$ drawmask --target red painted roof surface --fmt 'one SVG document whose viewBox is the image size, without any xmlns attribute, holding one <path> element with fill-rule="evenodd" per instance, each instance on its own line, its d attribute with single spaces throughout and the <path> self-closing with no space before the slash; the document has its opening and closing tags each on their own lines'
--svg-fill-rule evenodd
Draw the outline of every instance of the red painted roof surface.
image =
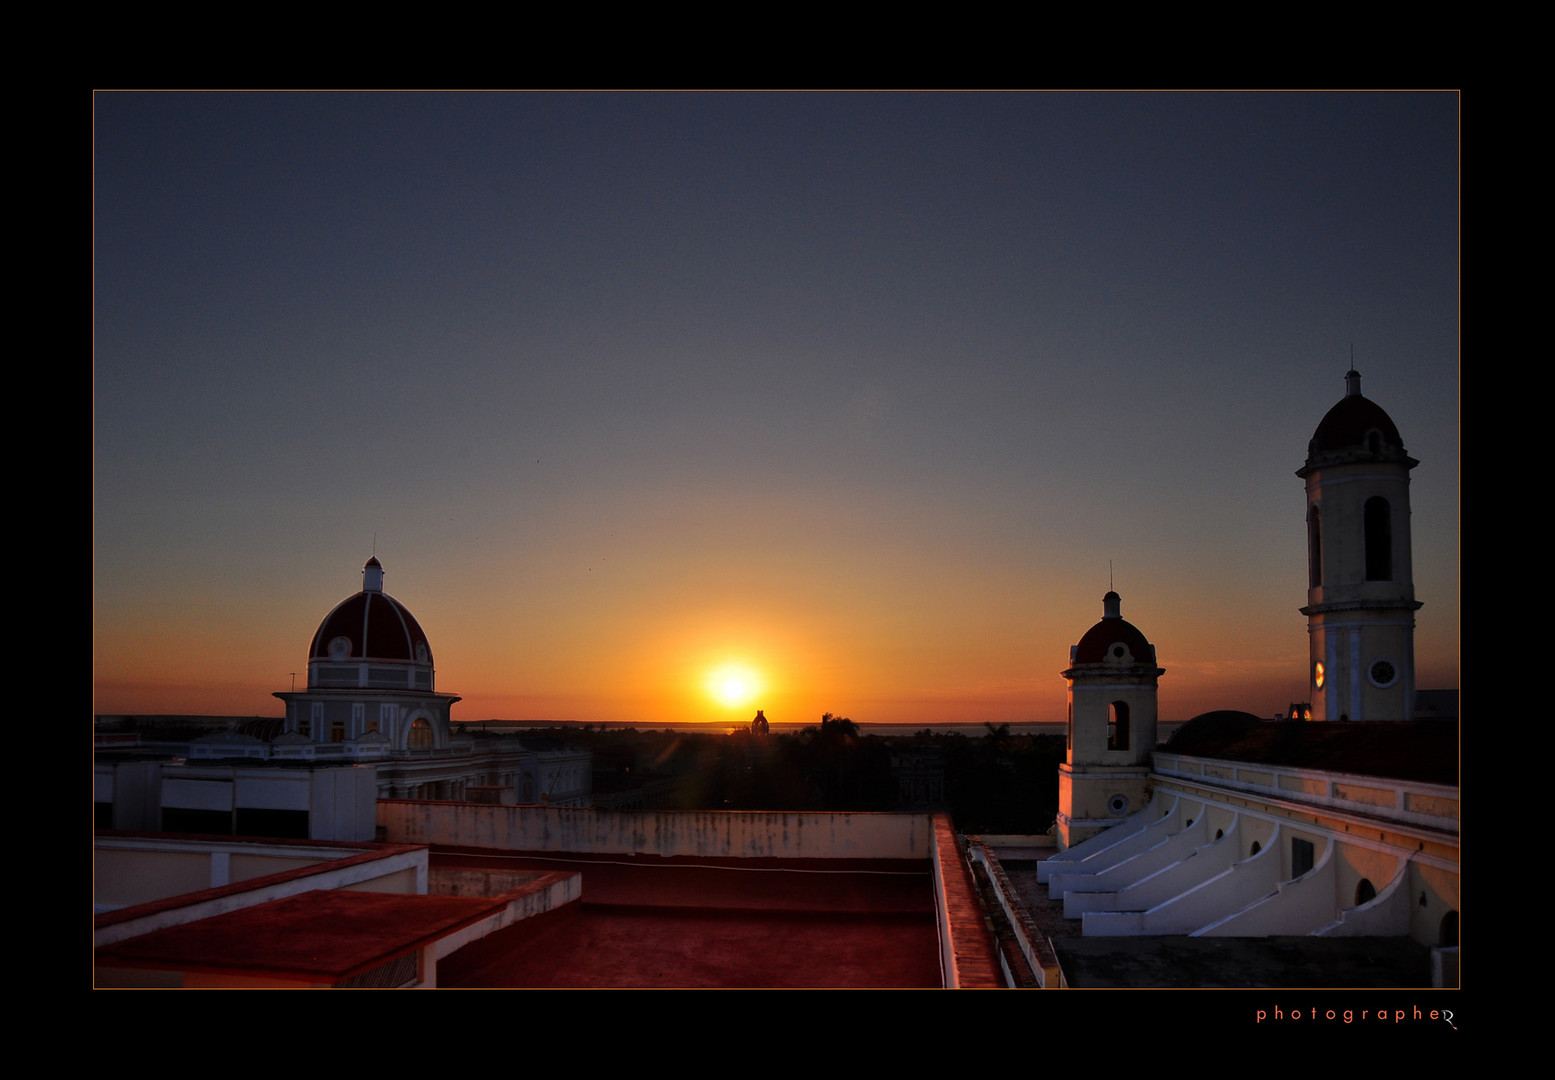
<svg viewBox="0 0 1555 1080">
<path fill-rule="evenodd" d="M 500 931 L 440 963 L 439 986 L 675 988 L 686 987 L 937 987 L 941 984 L 931 871 L 923 862 L 870 861 L 883 872 L 860 871 L 856 866 L 824 860 L 784 865 L 742 859 L 740 867 L 701 862 L 487 857 L 433 854 L 435 866 L 482 866 L 535 870 L 577 869 L 583 873 L 583 902 Z"/>
<path fill-rule="evenodd" d="M 600 988 L 936 988 L 942 985 L 936 953 L 937 936 L 933 914 L 920 916 L 600 907 L 584 903 L 517 924 L 478 943 L 484 963 L 461 968 L 462 952 L 439 965 L 439 984 L 446 987 Z"/>
<path fill-rule="evenodd" d="M 508 899 L 423 896 L 337 890 L 319 890 L 151 933 L 96 950 L 94 962 L 111 966 L 236 974 L 314 982 L 336 982 L 372 968 L 454 932 L 502 908 Z"/>
</svg>

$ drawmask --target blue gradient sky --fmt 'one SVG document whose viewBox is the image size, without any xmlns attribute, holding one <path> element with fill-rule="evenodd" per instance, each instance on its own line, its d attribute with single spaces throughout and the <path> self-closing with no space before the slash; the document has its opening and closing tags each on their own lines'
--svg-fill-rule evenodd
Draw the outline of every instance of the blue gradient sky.
<svg viewBox="0 0 1555 1080">
<path fill-rule="evenodd" d="M 1312 429 L 1341 394 L 1352 343 L 1365 392 L 1391 413 L 1411 454 L 1420 685 L 1457 685 L 1459 638 L 1459 101 L 1455 94 L 1221 95 L 267 95 L 98 94 L 94 100 L 94 690 L 96 710 L 275 714 L 321 617 L 355 589 L 375 539 L 388 590 L 416 612 L 436 650 L 439 688 L 465 695 L 454 716 L 676 721 L 749 717 L 701 692 L 712 666 L 739 661 L 759 673 L 768 717 L 789 722 L 838 711 L 862 722 L 1061 720 L 1068 648 L 1098 616 L 1111 558 L 1125 612 L 1159 647 L 1163 719 L 1229 706 L 1268 714 L 1305 693 L 1303 461 Z"/>
</svg>

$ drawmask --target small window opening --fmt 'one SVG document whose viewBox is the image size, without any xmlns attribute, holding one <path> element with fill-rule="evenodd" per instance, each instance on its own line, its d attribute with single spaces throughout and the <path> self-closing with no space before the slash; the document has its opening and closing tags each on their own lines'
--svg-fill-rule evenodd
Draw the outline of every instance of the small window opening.
<svg viewBox="0 0 1555 1080">
<path fill-rule="evenodd" d="M 1314 863 L 1314 846 L 1311 841 L 1293 837 L 1291 843 L 1291 873 L 1292 879 L 1299 878 L 1312 870 Z"/>
<path fill-rule="evenodd" d="M 1108 751 L 1126 751 L 1130 749 L 1130 720 L 1128 703 L 1122 701 L 1116 701 L 1110 704 L 1110 714 L 1108 728 Z"/>
<path fill-rule="evenodd" d="M 1320 587 L 1323 583 L 1320 515 L 1318 507 L 1314 506 L 1309 509 L 1308 523 L 1309 538 L 1309 585 L 1313 588 Z"/>
<path fill-rule="evenodd" d="M 1392 581 L 1391 509 L 1386 499 L 1374 497 L 1366 501 L 1364 509 L 1365 555 L 1366 581 Z"/>
</svg>

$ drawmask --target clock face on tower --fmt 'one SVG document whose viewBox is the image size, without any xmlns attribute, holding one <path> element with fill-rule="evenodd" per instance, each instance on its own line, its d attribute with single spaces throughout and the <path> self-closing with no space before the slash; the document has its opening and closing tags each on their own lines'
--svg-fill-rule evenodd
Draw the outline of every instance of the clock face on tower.
<svg viewBox="0 0 1555 1080">
<path fill-rule="evenodd" d="M 1315 687 L 1320 690 L 1323 688 L 1325 680 L 1325 667 L 1322 661 L 1318 661 L 1314 663 L 1313 672 L 1313 682 Z"/>
</svg>

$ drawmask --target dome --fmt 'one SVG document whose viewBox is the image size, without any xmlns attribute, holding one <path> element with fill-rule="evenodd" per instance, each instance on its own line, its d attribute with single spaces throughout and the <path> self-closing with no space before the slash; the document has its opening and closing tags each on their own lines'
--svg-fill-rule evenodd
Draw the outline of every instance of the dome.
<svg viewBox="0 0 1555 1080">
<path fill-rule="evenodd" d="M 1104 598 L 1104 617 L 1084 634 L 1079 643 L 1071 648 L 1071 664 L 1110 664 L 1139 665 L 1155 663 L 1155 649 L 1138 629 L 1120 616 L 1121 598 L 1114 592 L 1109 591 Z"/>
<path fill-rule="evenodd" d="M 1378 404 L 1360 395 L 1360 374 L 1352 369 L 1346 376 L 1347 394 L 1325 414 L 1310 441 L 1307 468 L 1344 460 L 1408 460 L 1399 431 L 1389 416 Z"/>
<path fill-rule="evenodd" d="M 409 664 L 430 669 L 433 659 L 428 641 L 417 620 L 401 603 L 382 591 L 383 569 L 374 557 L 364 567 L 364 589 L 340 603 L 324 617 L 313 639 L 309 653 L 310 667 L 317 663 L 360 662 Z"/>
<path fill-rule="evenodd" d="M 1256 731 L 1263 722 L 1261 718 L 1241 710 L 1215 710 L 1198 715 L 1180 726 L 1166 742 L 1170 748 L 1186 753 L 1194 753 L 1201 748 L 1213 746 L 1218 750 L 1224 742 L 1244 737 L 1250 732 Z M 1202 756 L 1224 756 L 1219 754 L 1203 754 Z"/>
</svg>

